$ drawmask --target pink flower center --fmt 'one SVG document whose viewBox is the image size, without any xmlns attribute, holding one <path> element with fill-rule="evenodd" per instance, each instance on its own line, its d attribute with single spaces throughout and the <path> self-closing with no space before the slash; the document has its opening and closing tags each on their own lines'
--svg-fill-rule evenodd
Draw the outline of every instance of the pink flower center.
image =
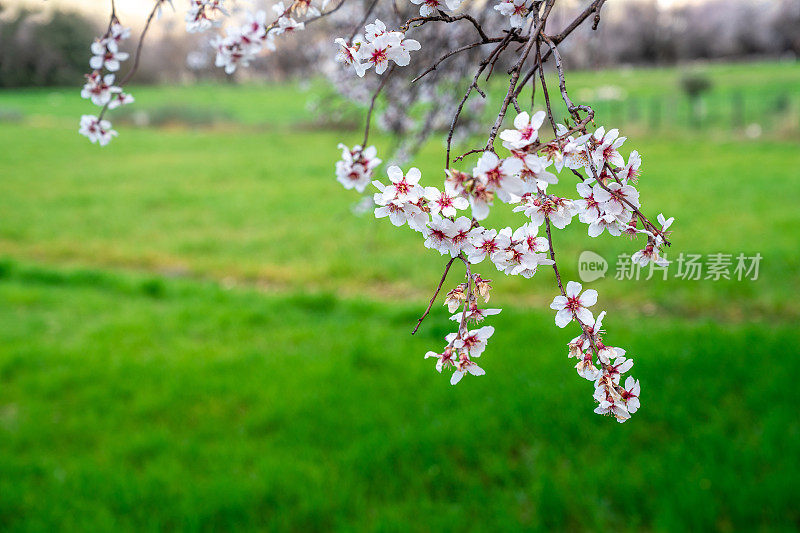
<svg viewBox="0 0 800 533">
<path fill-rule="evenodd" d="M 494 239 L 486 240 L 481 244 L 480 249 L 489 254 L 494 252 L 498 250 L 498 247 Z"/>
<path fill-rule="evenodd" d="M 527 140 L 531 139 L 535 130 L 532 127 L 528 126 L 520 130 L 522 138 L 522 139 Z"/>
<path fill-rule="evenodd" d="M 434 240 L 441 242 L 443 242 L 447 240 L 447 236 L 446 235 L 442 230 L 436 229 L 432 229 L 430 233 L 430 237 Z"/>
<path fill-rule="evenodd" d="M 371 55 L 371 59 L 370 59 L 373 64 L 378 64 L 387 61 L 388 54 L 388 50 L 384 48 L 385 49 L 377 49 L 373 51 Z"/>
<path fill-rule="evenodd" d="M 396 190 L 398 194 L 409 194 L 411 187 L 406 181 L 404 176 L 395 186 Z"/>
<path fill-rule="evenodd" d="M 479 341 L 475 335 L 471 335 L 463 339 L 464 347 L 468 349 L 473 347 L 479 344 Z"/>
<path fill-rule="evenodd" d="M 578 313 L 577 312 L 580 308 L 581 307 L 579 299 L 577 296 L 573 296 L 575 297 L 568 297 L 566 307 L 568 309 L 574 313 Z"/>
<path fill-rule="evenodd" d="M 463 242 L 467 239 L 468 233 L 468 231 L 464 230 L 462 230 L 453 237 L 452 240 L 454 243 L 459 244 Z"/>
<path fill-rule="evenodd" d="M 490 170 L 486 173 L 487 181 L 487 185 L 493 185 L 499 187 L 503 176 L 500 170 L 499 166 Z"/>
</svg>

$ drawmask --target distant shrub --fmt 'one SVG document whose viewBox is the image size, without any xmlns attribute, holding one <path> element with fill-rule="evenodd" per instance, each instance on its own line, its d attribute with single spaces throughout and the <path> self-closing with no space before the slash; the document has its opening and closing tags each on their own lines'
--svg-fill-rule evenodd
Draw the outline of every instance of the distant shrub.
<svg viewBox="0 0 800 533">
<path fill-rule="evenodd" d="M 712 88 L 713 84 L 710 78 L 706 75 L 702 73 L 688 73 L 683 76 L 680 81 L 681 87 L 683 91 L 689 98 L 694 99 L 698 97 Z"/>
</svg>

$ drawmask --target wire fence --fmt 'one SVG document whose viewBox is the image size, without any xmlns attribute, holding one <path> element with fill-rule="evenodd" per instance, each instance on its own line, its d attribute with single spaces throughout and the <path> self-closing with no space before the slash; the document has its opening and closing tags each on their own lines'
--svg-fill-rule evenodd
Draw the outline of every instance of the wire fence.
<svg viewBox="0 0 800 533">
<path fill-rule="evenodd" d="M 632 126 L 650 131 L 695 130 L 742 132 L 749 136 L 758 136 L 766 134 L 800 134 L 800 94 L 787 92 L 769 95 L 756 95 L 737 92 L 721 95 L 702 95 L 691 97 L 681 93 L 666 96 L 658 95 L 643 97 L 633 96 L 615 100 L 601 100 L 590 103 L 595 111 L 598 123 L 619 126 Z"/>
</svg>

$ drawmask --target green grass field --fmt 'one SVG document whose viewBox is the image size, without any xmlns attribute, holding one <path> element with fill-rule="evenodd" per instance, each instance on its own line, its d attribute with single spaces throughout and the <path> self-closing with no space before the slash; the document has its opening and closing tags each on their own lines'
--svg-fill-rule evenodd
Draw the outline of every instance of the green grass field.
<svg viewBox="0 0 800 533">
<path fill-rule="evenodd" d="M 643 408 L 624 426 L 592 414 L 591 384 L 577 377 L 564 349 L 574 331 L 557 329 L 547 305 L 555 293 L 552 274 L 544 269 L 533 281 L 502 277 L 488 264 L 477 269 L 496 280 L 492 303 L 504 308 L 482 363 L 488 374 L 451 387 L 421 356 L 440 346 L 452 324 L 439 304 L 414 338 L 410 332 L 438 280 L 444 261 L 413 233 L 350 211 L 358 196 L 341 188 L 332 175 L 337 142 L 357 143 L 359 132 L 310 130 L 305 94 L 294 87 L 137 88 L 137 107 L 155 109 L 177 102 L 204 107 L 231 119 L 217 127 L 144 129 L 120 125 L 120 138 L 102 150 L 76 135 L 78 115 L 92 110 L 75 89 L 0 92 L 0 110 L 20 120 L 0 122 L 0 351 L 0 530 L 79 530 L 549 530 L 704 531 L 793 530 L 800 526 L 800 421 L 794 375 L 800 353 L 795 340 L 800 282 L 796 229 L 800 223 L 800 152 L 796 139 L 771 130 L 755 141 L 724 131 L 631 131 L 629 144 L 645 157 L 640 187 L 646 213 L 676 215 L 670 258 L 680 253 L 763 254 L 758 281 L 614 280 L 595 281 L 610 343 L 626 347 L 637 363 L 632 372 L 643 384 Z M 792 63 L 708 67 L 719 95 L 738 89 L 756 97 L 800 89 L 800 67 Z M 576 73 L 569 81 L 575 89 L 612 82 L 643 98 L 669 93 L 680 73 L 668 71 Z M 577 255 L 588 248 L 610 259 L 638 248 L 627 240 L 590 239 L 578 223 L 554 235 L 566 278 L 577 279 Z M 432 142 L 415 161 L 431 185 L 439 179 L 441 144 Z M 519 222 L 508 212 L 492 215 L 496 226 Z"/>
</svg>

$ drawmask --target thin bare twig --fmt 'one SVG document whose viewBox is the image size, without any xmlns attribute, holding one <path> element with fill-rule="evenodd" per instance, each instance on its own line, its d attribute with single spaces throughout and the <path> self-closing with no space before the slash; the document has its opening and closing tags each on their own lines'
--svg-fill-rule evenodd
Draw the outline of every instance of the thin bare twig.
<svg viewBox="0 0 800 533">
<path fill-rule="evenodd" d="M 362 144 L 362 148 L 366 148 L 369 134 L 372 113 L 378 96 L 384 87 L 394 71 L 396 65 L 393 65 L 382 79 L 380 84 L 373 95 L 371 101 L 367 114 L 366 119 L 364 136 Z"/>
<path fill-rule="evenodd" d="M 445 281 L 449 271 L 450 267 L 457 257 L 452 257 L 448 262 L 445 267 L 442 277 L 427 307 L 424 312 L 418 320 L 418 322 L 412 332 L 412 336 L 416 333 L 423 321 L 429 313 Z"/>
</svg>

